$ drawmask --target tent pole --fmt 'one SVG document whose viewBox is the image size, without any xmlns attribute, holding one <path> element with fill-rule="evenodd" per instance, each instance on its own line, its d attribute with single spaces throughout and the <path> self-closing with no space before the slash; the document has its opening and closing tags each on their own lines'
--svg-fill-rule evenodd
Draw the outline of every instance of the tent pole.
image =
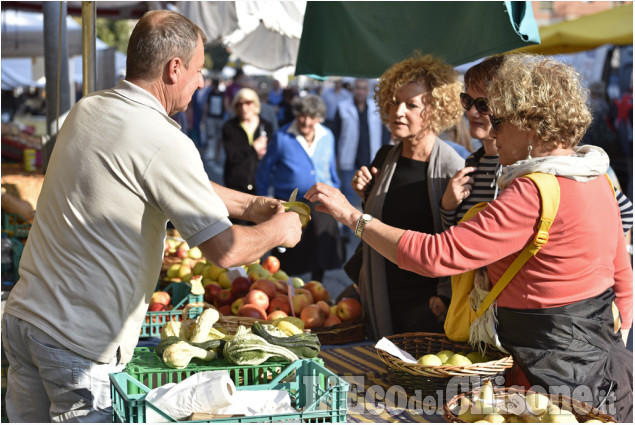
<svg viewBox="0 0 635 425">
<path fill-rule="evenodd" d="M 91 92 L 95 91 L 96 79 L 96 2 L 92 1 L 82 1 L 82 67 L 83 83 L 82 94 L 85 95 Z"/>
<path fill-rule="evenodd" d="M 70 92 L 69 63 L 66 20 L 67 16 L 67 6 L 66 2 L 51 1 L 53 2 L 43 2 L 44 32 L 44 51 L 47 105 L 47 134 L 50 136 L 42 149 L 43 170 L 46 171 L 49 159 L 54 146 L 54 141 L 60 126 L 59 117 L 67 112 L 70 108 Z"/>
</svg>

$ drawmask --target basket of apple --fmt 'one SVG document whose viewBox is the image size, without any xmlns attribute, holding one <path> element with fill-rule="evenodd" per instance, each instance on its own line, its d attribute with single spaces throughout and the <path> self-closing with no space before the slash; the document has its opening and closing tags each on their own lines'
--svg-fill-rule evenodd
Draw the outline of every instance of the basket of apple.
<svg viewBox="0 0 635 425">
<path fill-rule="evenodd" d="M 479 389 L 456 395 L 443 406 L 445 421 L 452 423 L 605 423 L 616 422 L 615 418 L 601 411 L 586 403 L 562 394 L 546 394 L 514 387 L 504 388 L 495 388 L 490 379 Z"/>
<path fill-rule="evenodd" d="M 509 355 L 489 348 L 484 352 L 475 351 L 469 344 L 449 340 L 444 334 L 430 333 L 405 333 L 385 337 L 400 349 L 410 354 L 413 358 L 418 359 L 416 363 L 407 362 L 379 348 L 377 350 L 377 355 L 386 365 L 389 379 L 393 384 L 402 386 L 408 394 L 413 394 L 420 389 L 424 395 L 431 395 L 435 397 L 440 389 L 444 394 L 450 379 L 455 384 L 468 388 L 478 388 L 488 379 L 504 375 L 513 364 L 513 358 Z"/>
</svg>

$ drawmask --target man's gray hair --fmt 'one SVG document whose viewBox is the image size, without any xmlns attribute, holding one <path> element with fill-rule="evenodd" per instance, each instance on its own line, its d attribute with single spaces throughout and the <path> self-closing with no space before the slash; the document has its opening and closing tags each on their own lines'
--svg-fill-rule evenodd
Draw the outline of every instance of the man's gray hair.
<svg viewBox="0 0 635 425">
<path fill-rule="evenodd" d="M 187 68 L 192 58 L 200 37 L 205 44 L 206 38 L 203 32 L 197 25 L 181 14 L 166 10 L 154 10 L 145 13 L 135 26 L 130 38 L 127 51 L 126 78 L 151 81 L 159 77 L 163 71 L 164 66 L 175 57 L 181 58 Z"/>
</svg>

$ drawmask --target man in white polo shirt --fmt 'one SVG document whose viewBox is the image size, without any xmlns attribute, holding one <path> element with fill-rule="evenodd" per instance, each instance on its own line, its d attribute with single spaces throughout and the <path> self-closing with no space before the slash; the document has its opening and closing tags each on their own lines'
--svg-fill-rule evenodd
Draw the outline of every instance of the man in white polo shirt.
<svg viewBox="0 0 635 425">
<path fill-rule="evenodd" d="M 36 217 L 21 259 L 20 277 L 7 302 L 2 323 L 2 344 L 9 361 L 6 406 L 10 422 L 111 421 L 111 405 L 108 373 L 120 371 L 131 358 L 148 305 L 159 275 L 168 219 L 191 246 L 199 246 L 207 259 L 224 268 L 254 261 L 276 246 L 294 247 L 301 238 L 301 224 L 297 213 L 285 213 L 280 201 L 236 192 L 210 182 L 196 147 L 169 116 L 186 109 L 195 90 L 203 87 L 204 35 L 199 27 L 178 13 L 161 10 L 146 13 L 134 28 L 128 47 L 127 77 L 114 88 L 90 94 L 81 99 L 70 112 L 58 136 L 38 202 Z M 256 222 L 254 226 L 232 226 L 228 216 Z"/>
</svg>

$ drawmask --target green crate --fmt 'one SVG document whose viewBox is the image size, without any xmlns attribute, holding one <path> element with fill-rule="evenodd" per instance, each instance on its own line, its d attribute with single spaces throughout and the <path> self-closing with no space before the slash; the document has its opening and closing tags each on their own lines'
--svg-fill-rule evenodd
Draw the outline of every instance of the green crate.
<svg viewBox="0 0 635 425">
<path fill-rule="evenodd" d="M 191 284 L 184 282 L 179 282 L 173 281 L 163 290 L 171 294 L 171 302 L 174 307 L 172 310 L 147 312 L 144 323 L 142 325 L 140 333 L 140 338 L 155 337 L 159 337 L 163 325 L 172 320 L 182 321 L 183 308 L 190 303 L 203 302 L 203 295 L 197 295 L 191 294 Z M 189 309 L 188 317 L 195 318 L 201 313 L 203 309 L 199 307 Z"/>
<path fill-rule="evenodd" d="M 27 238 L 31 227 L 31 224 L 18 214 L 14 214 L 5 212 L 2 212 L 2 230 L 7 232 L 10 237 L 23 238 Z"/>
<path fill-rule="evenodd" d="M 292 406 L 298 413 L 223 418 L 199 422 L 220 423 L 236 423 L 309 422 L 334 422 L 341 423 L 346 422 L 348 383 L 314 359 L 301 359 L 290 364 L 268 383 L 261 384 L 236 386 L 238 390 L 284 390 L 289 392 Z M 110 374 L 113 415 L 113 422 L 122 423 L 145 423 L 147 409 L 154 410 L 171 422 L 177 422 L 158 408 L 145 400 L 145 396 L 152 388 L 147 386 L 135 379 L 125 372 Z M 129 394 L 130 387 L 136 388 L 137 394 Z"/>
<path fill-rule="evenodd" d="M 133 357 L 124 370 L 133 378 L 149 387 L 154 388 L 170 383 L 177 383 L 197 372 L 222 369 L 228 370 L 230 377 L 237 386 L 260 384 L 266 384 L 281 373 L 283 369 L 287 367 L 290 362 L 270 361 L 254 366 L 239 366 L 231 364 L 225 360 L 220 358 L 208 363 L 196 358 L 184 369 L 177 369 L 167 368 L 163 362 L 155 353 L 154 348 L 146 347 L 135 347 Z M 128 388 L 129 394 L 135 394 L 137 389 L 133 386 Z M 323 363 L 321 359 L 318 360 Z"/>
</svg>

